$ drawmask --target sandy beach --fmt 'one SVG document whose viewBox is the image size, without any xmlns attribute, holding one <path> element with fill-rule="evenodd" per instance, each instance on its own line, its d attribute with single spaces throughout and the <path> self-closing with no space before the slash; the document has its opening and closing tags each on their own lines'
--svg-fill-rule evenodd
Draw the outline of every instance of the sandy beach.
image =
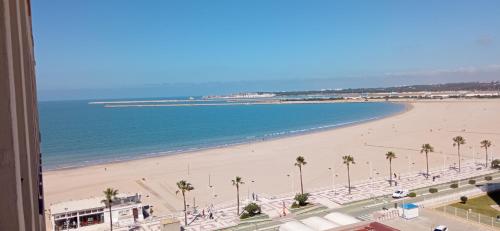
<svg viewBox="0 0 500 231">
<path fill-rule="evenodd" d="M 192 183 L 196 189 L 188 194 L 188 201 L 192 204 L 195 196 L 197 205 L 203 207 L 211 203 L 219 203 L 234 202 L 236 192 L 230 181 L 240 175 L 245 183 L 240 190 L 243 198 L 252 193 L 272 195 L 298 191 L 298 168 L 294 166 L 295 159 L 299 154 L 305 157 L 307 164 L 303 170 L 303 175 L 305 191 L 321 187 L 332 187 L 332 168 L 336 175 L 335 182 L 338 188 L 346 183 L 346 167 L 342 164 L 341 156 L 348 154 L 353 156 L 357 163 L 350 168 L 353 181 L 366 180 L 369 176 L 369 161 L 379 177 L 388 177 L 388 163 L 385 159 L 385 152 L 394 151 L 398 157 L 393 162 L 393 171 L 399 174 L 411 171 L 417 171 L 425 169 L 425 156 L 418 151 L 422 143 L 429 143 L 434 146 L 435 152 L 430 154 L 429 164 L 432 169 L 457 162 L 456 148 L 452 144 L 452 137 L 459 135 L 463 136 L 467 142 L 462 148 L 462 156 L 466 161 L 475 158 L 484 163 L 485 155 L 478 142 L 488 138 L 493 144 L 489 150 L 490 156 L 500 157 L 500 100 L 451 100 L 408 101 L 409 108 L 406 112 L 378 120 L 336 129 L 272 140 L 160 157 L 109 164 L 62 170 L 46 171 L 43 176 L 47 209 L 52 203 L 74 199 L 81 199 L 101 195 L 103 190 L 108 187 L 116 188 L 123 192 L 142 193 L 144 203 L 154 205 L 156 215 L 165 214 L 182 209 L 182 197 L 176 194 L 176 182 L 183 179 Z"/>
</svg>

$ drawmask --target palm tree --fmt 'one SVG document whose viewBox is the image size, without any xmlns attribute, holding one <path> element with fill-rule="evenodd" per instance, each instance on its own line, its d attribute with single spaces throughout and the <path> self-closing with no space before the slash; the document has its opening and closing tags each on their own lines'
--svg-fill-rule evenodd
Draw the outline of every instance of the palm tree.
<svg viewBox="0 0 500 231">
<path fill-rule="evenodd" d="M 116 190 L 112 188 L 108 188 L 104 191 L 103 191 L 105 198 L 103 201 L 107 206 L 109 208 L 110 222 L 110 227 L 111 231 L 113 230 L 112 213 L 111 209 L 112 207 L 112 203 L 116 198 L 117 193 L 118 195 L 118 190 Z"/>
<path fill-rule="evenodd" d="M 239 202 L 240 204 L 239 193 L 239 185 L 244 184 L 244 182 L 243 182 L 241 177 L 237 176 L 236 177 L 233 181 L 232 179 L 232 185 L 236 187 L 237 193 L 237 215 L 240 215 L 239 211 L 240 207 Z"/>
<path fill-rule="evenodd" d="M 296 159 L 295 167 L 296 165 L 299 169 L 300 176 L 301 190 L 301 194 L 304 194 L 303 188 L 302 171 L 302 166 L 306 165 L 308 163 L 305 160 L 303 156 L 298 156 Z"/>
<path fill-rule="evenodd" d="M 355 164 L 354 159 L 352 156 L 348 155 L 342 157 L 344 165 L 345 163 L 347 167 L 348 179 L 348 190 L 349 194 L 351 194 L 350 177 L 350 166 L 351 164 Z"/>
<path fill-rule="evenodd" d="M 390 177 L 390 186 L 392 186 L 392 159 L 393 159 L 397 158 L 395 153 L 391 151 L 390 151 L 385 154 L 387 160 L 389 160 Z"/>
<path fill-rule="evenodd" d="M 185 226 L 186 225 L 187 227 L 187 210 L 186 199 L 185 195 L 187 191 L 188 192 L 192 190 L 194 190 L 194 188 L 191 184 L 184 180 L 182 180 L 176 183 L 178 188 L 178 189 L 176 192 L 177 195 L 179 192 L 182 193 L 184 204 Z"/>
<path fill-rule="evenodd" d="M 485 166 L 488 167 L 488 149 L 491 145 L 491 141 L 487 140 L 484 140 L 480 142 L 482 148 L 485 148 L 486 158 Z"/>
<path fill-rule="evenodd" d="M 460 147 L 461 145 L 465 144 L 465 140 L 464 138 L 460 136 L 457 136 L 453 138 L 453 146 L 457 146 L 458 154 L 459 171 L 460 173 L 461 168 L 461 164 Z"/>
<path fill-rule="evenodd" d="M 429 152 L 434 152 L 434 148 L 429 144 L 423 144 L 421 148 L 421 153 L 425 153 L 426 155 L 426 168 L 427 166 L 426 175 L 426 179 L 428 179 L 429 173 L 428 155 Z"/>
</svg>

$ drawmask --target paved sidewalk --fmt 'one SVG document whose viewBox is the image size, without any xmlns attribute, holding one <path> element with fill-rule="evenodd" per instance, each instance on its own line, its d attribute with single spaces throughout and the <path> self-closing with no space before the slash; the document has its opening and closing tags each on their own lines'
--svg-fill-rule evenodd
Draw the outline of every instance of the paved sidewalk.
<svg viewBox="0 0 500 231">
<path fill-rule="evenodd" d="M 402 188 L 411 190 L 428 187 L 454 181 L 497 172 L 497 170 L 490 169 L 474 163 L 468 162 L 463 165 L 460 173 L 453 168 L 430 171 L 430 175 L 427 180 L 423 173 L 416 173 L 409 175 L 404 175 L 397 179 L 398 185 L 390 187 L 388 181 L 382 178 L 371 181 L 361 182 L 352 186 L 351 194 L 348 194 L 348 187 L 336 187 L 334 188 L 313 190 L 310 194 L 309 201 L 314 204 L 320 204 L 326 207 L 331 208 L 340 207 L 345 204 L 390 194 L 396 189 Z M 215 219 L 201 218 L 196 219 L 185 229 L 191 231 L 212 230 L 226 228 L 237 225 L 240 219 L 236 215 L 236 205 L 217 210 L 214 214 Z M 289 193 L 284 195 L 276 196 L 263 196 L 259 194 L 259 201 L 256 202 L 261 206 L 263 213 L 268 215 L 272 219 L 279 219 L 283 212 L 283 203 L 285 204 L 285 208 L 289 208 L 293 202 L 293 195 Z M 195 216 L 191 216 L 187 219 L 192 221 Z M 242 207 L 250 201 L 244 201 Z M 183 223 L 183 217 L 180 218 Z"/>
<path fill-rule="evenodd" d="M 309 201 L 314 204 L 322 205 L 330 209 L 337 208 L 350 203 L 391 194 L 396 189 L 402 188 L 412 190 L 428 187 L 445 183 L 497 172 L 497 170 L 490 169 L 470 162 L 463 165 L 460 173 L 455 169 L 451 168 L 443 171 L 443 169 L 431 171 L 428 179 L 421 173 L 415 173 L 401 176 L 397 179 L 398 185 L 390 187 L 386 179 L 381 178 L 370 181 L 358 182 L 353 185 L 351 194 L 348 194 L 348 190 L 346 186 L 324 189 L 311 190 L 310 194 Z M 188 215 L 189 224 L 185 229 L 191 231 L 214 230 L 226 228 L 238 225 L 240 221 L 236 213 L 236 204 L 217 205 L 213 210 L 213 219 L 208 218 L 207 208 L 205 211 L 205 218 L 198 214 L 192 214 Z M 293 194 L 289 193 L 282 195 L 274 196 L 258 195 L 259 200 L 255 202 L 260 205 L 264 214 L 268 215 L 270 219 L 279 220 L 287 219 L 291 217 L 288 209 L 293 202 Z M 160 230 L 160 222 L 157 220 L 142 224 L 140 230 L 153 231 Z M 184 218 L 183 214 L 176 214 L 179 220 L 184 224 Z M 285 206 L 286 217 L 282 217 L 283 213 L 283 203 Z M 250 202 L 247 200 L 242 202 L 242 207 Z"/>
</svg>

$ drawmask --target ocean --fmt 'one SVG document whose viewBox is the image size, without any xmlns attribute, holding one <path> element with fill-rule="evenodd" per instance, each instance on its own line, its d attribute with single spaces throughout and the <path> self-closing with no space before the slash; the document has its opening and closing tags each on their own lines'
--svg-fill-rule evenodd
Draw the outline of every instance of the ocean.
<svg viewBox="0 0 500 231">
<path fill-rule="evenodd" d="M 386 102 L 303 104 L 243 104 L 231 105 L 227 102 L 219 102 L 203 106 L 174 106 L 185 102 L 143 102 L 139 104 L 168 104 L 172 106 L 138 107 L 121 107 L 129 104 L 88 104 L 92 101 L 48 101 L 39 103 L 39 109 L 42 146 L 42 165 L 44 170 L 83 166 L 102 163 L 143 158 L 235 144 L 276 138 L 344 126 L 376 119 L 404 111 L 405 105 Z M 206 101 L 192 103 L 207 104 Z M 113 105 L 118 107 L 104 107 Z"/>
</svg>

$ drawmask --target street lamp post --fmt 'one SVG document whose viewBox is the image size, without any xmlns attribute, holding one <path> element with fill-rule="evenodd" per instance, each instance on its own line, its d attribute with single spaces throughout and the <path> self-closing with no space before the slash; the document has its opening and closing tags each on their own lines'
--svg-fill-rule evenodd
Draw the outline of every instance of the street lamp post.
<svg viewBox="0 0 500 231">
<path fill-rule="evenodd" d="M 248 196 L 247 194 L 248 200 L 250 200 L 250 193 L 251 189 L 249 188 L 253 187 L 253 183 L 256 181 L 252 180 L 251 181 L 248 187 L 248 194 L 247 192 Z M 253 196 L 253 191 L 252 194 Z M 253 201 L 253 198 L 252 199 Z"/>
<path fill-rule="evenodd" d="M 412 165 L 411 156 L 409 155 L 405 157 L 408 159 L 408 166 L 409 172 L 411 175 L 412 171 Z"/>
<path fill-rule="evenodd" d="M 372 165 L 370 161 L 365 162 L 369 165 L 369 172 L 370 188 L 370 195 L 372 199 L 373 197 L 373 174 Z"/>
<path fill-rule="evenodd" d="M 291 186 L 292 190 L 291 190 L 292 192 L 292 196 L 294 193 L 295 188 L 294 184 L 294 180 L 293 173 L 291 174 L 287 174 L 287 176 L 290 180 L 291 178 L 291 184 L 292 188 Z"/>
<path fill-rule="evenodd" d="M 210 192 L 211 195 L 210 200 L 211 205 L 213 205 L 215 197 L 214 192 L 214 185 L 211 184 L 211 175 L 209 172 L 208 179 L 208 185 Z"/>
<path fill-rule="evenodd" d="M 473 166 L 475 166 L 475 156 L 474 149 L 473 145 L 468 148 L 471 150 L 472 154 Z"/>
<path fill-rule="evenodd" d="M 332 191 L 335 195 L 335 173 L 333 169 L 334 168 L 327 168 L 332 171 Z"/>
<path fill-rule="evenodd" d="M 443 156 L 443 176 L 446 170 L 446 158 L 447 158 L 446 154 L 445 154 L 442 152 L 441 152 Z"/>
</svg>

